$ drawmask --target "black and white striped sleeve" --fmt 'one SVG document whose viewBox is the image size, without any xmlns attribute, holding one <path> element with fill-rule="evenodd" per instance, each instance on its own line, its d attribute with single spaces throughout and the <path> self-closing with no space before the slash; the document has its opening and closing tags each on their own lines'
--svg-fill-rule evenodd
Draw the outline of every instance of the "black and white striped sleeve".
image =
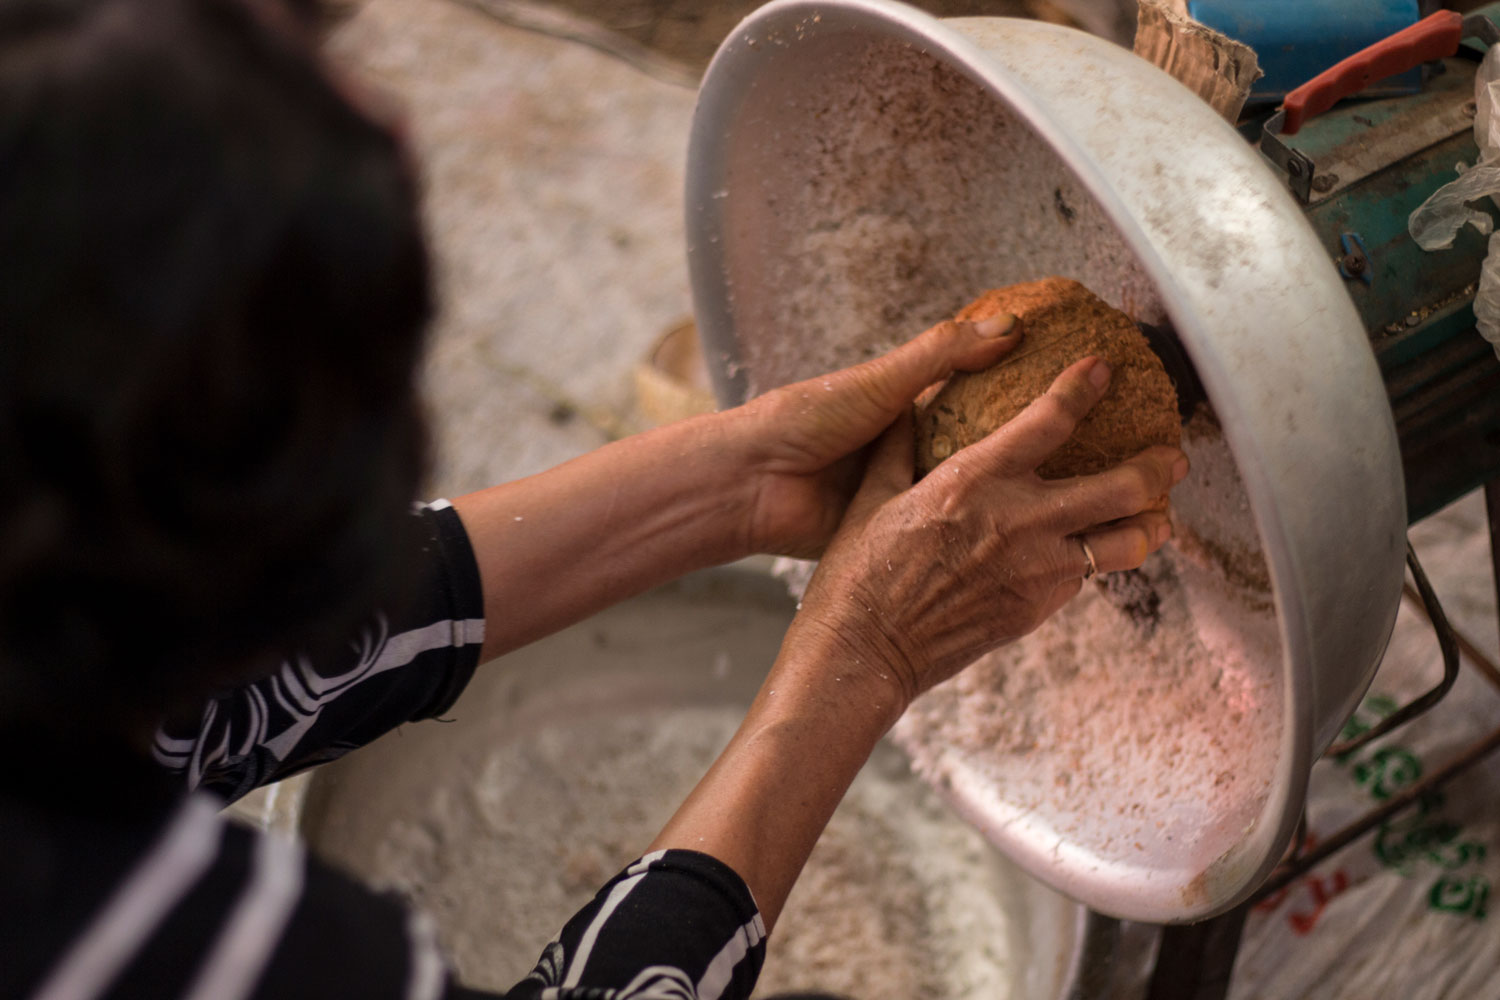
<svg viewBox="0 0 1500 1000">
<path fill-rule="evenodd" d="M 507 1000 L 745 1000 L 751 994 L 764 959 L 766 930 L 748 887 L 734 871 L 710 856 L 692 851 L 672 850 L 653 852 L 636 861 L 607 883 L 547 947 L 534 971 L 507 994 Z"/>
<path fill-rule="evenodd" d="M 443 1000 L 452 983 L 429 923 L 390 895 L 373 892 L 307 855 L 300 842 L 282 834 L 258 832 L 224 818 L 219 800 L 202 793 L 187 796 L 150 836 L 125 871 L 110 870 L 119 844 L 100 840 L 99 830 L 65 817 L 41 821 L 55 836 L 36 848 L 45 856 L 67 865 L 66 873 L 43 869 L 30 878 L 35 887 L 49 890 L 45 909 L 6 928 L 0 939 L 7 947 L 5 976 L 0 976 L 0 997 L 34 1000 L 124 1000 L 137 997 L 218 1000 Z M 75 871 L 95 876 L 79 885 Z"/>
<path fill-rule="evenodd" d="M 693 851 L 658 851 L 635 861 L 605 885 L 546 948 L 533 972 L 502 996 L 504 1000 L 747 1000 L 755 986 L 765 955 L 766 929 L 747 886 L 734 871 L 710 856 Z M 420 912 L 401 912 L 391 899 L 370 892 L 311 862 L 306 889 L 297 907 L 290 909 L 285 931 L 254 995 L 255 1000 L 286 998 L 398 997 L 407 1000 L 502 1000 L 498 995 L 469 990 L 454 983 L 441 955 L 430 922 Z"/>
<path fill-rule="evenodd" d="M 8 962 L 0 996 L 46 1000 L 122 1000 L 133 997 L 228 1000 L 501 1000 L 457 985 L 440 951 L 432 923 L 391 895 L 374 892 L 309 856 L 297 840 L 226 821 L 215 797 L 197 792 L 124 844 L 101 842 L 97 827 L 72 817 L 11 818 L 10 832 L 46 833 L 30 853 L 49 862 L 28 870 L 23 892 L 0 896 L 16 919 L 0 931 Z M 712 858 L 689 850 L 647 854 L 611 880 L 546 949 L 535 970 L 504 996 L 504 1000 L 746 1000 L 763 961 L 765 931 L 748 889 L 733 871 Z"/>
<path fill-rule="evenodd" d="M 158 731 L 153 752 L 157 763 L 183 776 L 188 788 L 209 790 L 231 802 L 256 787 L 343 755 L 404 723 L 439 716 L 453 704 L 474 673 L 484 635 L 482 594 L 476 561 L 464 529 L 450 503 L 439 500 L 416 510 L 427 578 L 418 589 L 419 599 L 398 618 L 377 612 L 341 655 L 317 662 L 303 656 L 283 662 L 274 674 L 210 701 L 198 721 L 181 728 L 165 726 Z"/>
</svg>

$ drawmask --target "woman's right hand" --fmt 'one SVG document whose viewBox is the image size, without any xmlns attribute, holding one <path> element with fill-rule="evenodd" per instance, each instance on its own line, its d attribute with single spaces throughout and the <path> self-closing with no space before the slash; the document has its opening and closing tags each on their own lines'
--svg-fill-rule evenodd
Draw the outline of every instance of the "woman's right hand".
<svg viewBox="0 0 1500 1000">
<path fill-rule="evenodd" d="M 1170 522 L 1159 500 L 1187 474 L 1187 457 L 1173 447 L 1153 447 L 1105 473 L 1068 480 L 1043 481 L 1035 470 L 1071 436 L 1078 423 L 1106 392 L 1110 372 L 1102 359 L 1087 358 L 1069 367 L 1024 412 L 983 440 L 953 455 L 913 486 L 911 420 L 898 420 L 880 442 L 860 489 L 811 582 L 787 643 L 819 645 L 892 687 L 895 717 L 919 694 L 951 676 L 984 653 L 1031 631 L 1079 591 L 1089 562 L 1079 538 L 1086 539 L 1099 573 L 1136 568 L 1171 536 Z"/>
</svg>

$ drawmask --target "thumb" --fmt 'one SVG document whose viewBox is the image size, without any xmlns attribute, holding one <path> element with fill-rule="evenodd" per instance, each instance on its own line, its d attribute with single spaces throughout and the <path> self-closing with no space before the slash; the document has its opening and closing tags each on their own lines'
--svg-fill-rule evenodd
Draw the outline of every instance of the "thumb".
<svg viewBox="0 0 1500 1000">
<path fill-rule="evenodd" d="M 845 516 L 845 524 L 858 524 L 868 519 L 881 505 L 911 487 L 914 477 L 914 434 L 912 414 L 908 411 L 902 413 L 886 430 L 875 443 L 860 486 L 850 504 Z"/>
<path fill-rule="evenodd" d="M 977 370 L 991 366 L 1021 343 L 1022 335 L 1018 322 L 1011 314 L 1001 314 L 977 321 L 945 321 L 883 355 L 831 375 L 825 381 L 831 390 L 851 408 L 850 423 L 868 425 L 870 438 L 910 404 L 927 387 L 946 378 L 956 370 Z"/>
</svg>

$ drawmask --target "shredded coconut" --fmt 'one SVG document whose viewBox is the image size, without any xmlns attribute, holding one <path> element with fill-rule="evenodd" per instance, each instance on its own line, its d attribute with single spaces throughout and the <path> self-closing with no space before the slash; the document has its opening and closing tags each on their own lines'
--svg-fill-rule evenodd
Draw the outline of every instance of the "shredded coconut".
<svg viewBox="0 0 1500 1000">
<path fill-rule="evenodd" d="M 1148 631 L 1132 625 L 1101 588 L 1091 586 L 1032 635 L 986 656 L 956 678 L 920 699 L 897 726 L 896 738 L 911 752 L 923 777 L 942 785 L 960 767 L 988 779 L 1009 808 L 1104 862 L 1143 863 L 1156 856 L 1171 855 L 1174 868 L 1201 873 L 1232 848 L 1257 820 L 1269 790 L 1280 734 L 1280 687 L 1274 617 L 1251 610 L 1213 574 L 1167 550 L 1149 561 L 1144 573 L 1159 598 L 1159 627 Z"/>
<path fill-rule="evenodd" d="M 728 270 L 747 293 L 731 288 L 732 307 L 752 394 L 877 355 L 952 314 L 982 290 L 1055 275 L 1070 276 L 1141 322 L 1165 321 L 1152 285 L 1096 202 L 1040 138 L 968 76 L 905 44 L 882 41 L 867 44 L 861 55 L 830 59 L 823 78 L 788 92 L 778 105 L 777 136 L 804 135 L 798 143 L 773 142 L 775 160 L 756 165 L 756 152 L 747 150 L 746 190 L 730 190 L 731 197 L 752 200 L 753 232 L 732 229 L 723 249 Z"/>
<path fill-rule="evenodd" d="M 376 882 L 398 888 L 432 916 L 464 982 L 476 988 L 508 989 L 530 969 L 552 933 L 611 876 L 643 850 L 727 742 L 742 717 L 742 709 L 727 706 L 660 709 L 554 725 L 488 751 L 482 759 L 434 783 L 430 803 L 385 833 L 370 876 Z M 773 933 L 758 995 L 812 987 L 864 1000 L 1005 1000 L 1024 968 L 1013 966 L 1012 954 L 1028 962 L 1028 924 L 1059 918 L 1059 913 L 1029 911 L 1037 890 L 1023 889 L 1026 879 L 914 778 L 899 751 L 884 745 L 858 777 L 815 849 Z"/>
</svg>

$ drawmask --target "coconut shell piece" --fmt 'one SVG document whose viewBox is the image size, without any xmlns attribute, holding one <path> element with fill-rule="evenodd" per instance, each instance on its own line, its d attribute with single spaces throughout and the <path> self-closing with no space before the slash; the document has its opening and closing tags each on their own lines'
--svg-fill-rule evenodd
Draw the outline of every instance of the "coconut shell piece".
<svg viewBox="0 0 1500 1000">
<path fill-rule="evenodd" d="M 947 457 L 988 435 L 1046 391 L 1057 376 L 1071 364 L 1092 354 L 1105 358 L 1113 372 L 1109 390 L 1078 427 L 1071 439 L 1037 470 L 1045 480 L 1099 473 L 1155 444 L 1180 446 L 1181 427 L 1175 390 L 1163 366 L 1130 316 L 1111 307 L 1072 279 L 1054 277 L 988 291 L 957 314 L 957 320 L 976 320 L 1007 311 L 1017 316 L 1026 337 L 1018 348 L 996 365 L 982 372 L 956 374 L 917 404 L 916 471 L 922 476 Z"/>
</svg>

